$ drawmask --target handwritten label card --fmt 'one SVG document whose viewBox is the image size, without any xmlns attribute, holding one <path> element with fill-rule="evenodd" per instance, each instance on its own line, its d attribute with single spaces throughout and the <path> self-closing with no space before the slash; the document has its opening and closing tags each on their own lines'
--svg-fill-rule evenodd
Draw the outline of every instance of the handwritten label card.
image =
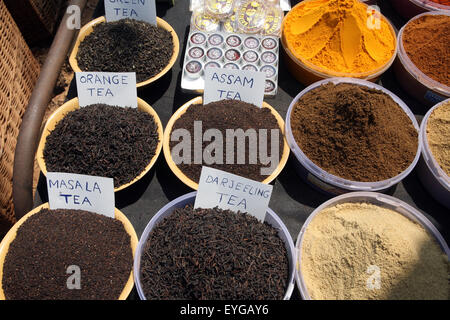
<svg viewBox="0 0 450 320">
<path fill-rule="evenodd" d="M 239 70 L 220 68 L 207 68 L 205 72 L 204 104 L 221 100 L 239 100 L 262 107 L 264 97 L 266 76 L 264 72 L 260 72 L 245 70 Z"/>
<path fill-rule="evenodd" d="M 136 74 L 133 72 L 122 73 L 108 72 L 76 72 L 76 82 L 80 108 L 88 105 L 101 103 L 111 105 L 137 108 Z"/>
<path fill-rule="evenodd" d="M 115 216 L 114 212 L 115 208 L 114 188 L 113 178 L 109 178 L 67 173 L 47 172 L 47 186 L 50 209 L 70 209 L 83 210 L 93 212 L 114 218 Z"/>
<path fill-rule="evenodd" d="M 226 210 L 246 212 L 254 216 L 263 223 L 270 200 L 273 186 L 265 184 L 212 168 L 203 166 L 199 183 L 199 187 L 194 206 L 196 208 L 212 208 L 216 207 Z"/>
<path fill-rule="evenodd" d="M 155 0 L 105 0 L 105 11 L 106 21 L 110 22 L 128 18 L 147 22 L 153 25 L 156 25 L 156 9 Z"/>
</svg>

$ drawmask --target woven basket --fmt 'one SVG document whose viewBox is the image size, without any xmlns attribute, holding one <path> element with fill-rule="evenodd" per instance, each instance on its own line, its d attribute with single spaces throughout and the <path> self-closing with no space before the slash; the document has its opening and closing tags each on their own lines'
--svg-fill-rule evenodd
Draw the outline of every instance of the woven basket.
<svg viewBox="0 0 450 320">
<path fill-rule="evenodd" d="M 3 0 L 0 0 L 0 223 L 15 223 L 14 210 L 12 200 L 12 183 L 14 154 L 21 121 L 28 102 L 39 73 L 39 65 L 23 38 L 17 26 L 13 20 L 6 7 Z"/>
<path fill-rule="evenodd" d="M 56 29 L 57 21 L 60 16 L 60 11 L 64 0 L 1 0 L 4 1 L 9 11 L 14 19 L 27 43 L 31 46 L 43 41 L 50 39 Z"/>
</svg>

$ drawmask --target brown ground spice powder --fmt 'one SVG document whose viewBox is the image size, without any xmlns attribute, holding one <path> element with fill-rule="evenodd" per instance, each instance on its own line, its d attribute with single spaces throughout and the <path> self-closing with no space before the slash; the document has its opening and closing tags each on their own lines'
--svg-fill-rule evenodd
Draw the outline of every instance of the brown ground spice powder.
<svg viewBox="0 0 450 320">
<path fill-rule="evenodd" d="M 450 176 L 450 100 L 434 110 L 428 119 L 426 131 L 429 147 L 434 158 L 439 165 L 448 176 Z"/>
<path fill-rule="evenodd" d="M 305 233 L 301 250 L 301 270 L 311 299 L 381 299 L 385 300 L 428 299 L 449 299 L 449 260 L 434 238 L 420 225 L 394 211 L 370 203 L 343 203 L 325 209 L 313 218 Z M 378 268 L 379 279 L 375 273 Z"/>
<path fill-rule="evenodd" d="M 396 102 L 388 95 L 378 90 L 354 84 L 338 84 L 328 83 L 305 94 L 296 104 L 291 115 L 291 126 L 294 138 L 305 155 L 318 166 L 332 174 L 352 181 L 371 182 L 379 181 L 394 177 L 406 169 L 412 162 L 417 152 L 418 144 L 418 134 L 411 120 Z"/>
<path fill-rule="evenodd" d="M 403 46 L 408 56 L 418 69 L 433 79 L 447 86 L 450 86 L 450 16 L 442 15 L 427 15 L 410 22 L 405 28 L 403 34 Z"/>
</svg>

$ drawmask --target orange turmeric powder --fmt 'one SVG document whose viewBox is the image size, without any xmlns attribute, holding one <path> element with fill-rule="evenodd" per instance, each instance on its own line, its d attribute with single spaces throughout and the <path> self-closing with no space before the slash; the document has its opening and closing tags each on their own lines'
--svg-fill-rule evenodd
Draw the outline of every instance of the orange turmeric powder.
<svg viewBox="0 0 450 320">
<path fill-rule="evenodd" d="M 315 69 L 329 73 L 348 73 L 357 74 L 370 72 L 380 68 L 391 60 L 395 52 L 396 46 L 396 38 L 392 28 L 389 23 L 379 12 L 356 0 L 309 0 L 301 3 L 294 7 L 285 18 L 283 25 L 283 37 L 290 51 L 301 61 Z"/>
</svg>

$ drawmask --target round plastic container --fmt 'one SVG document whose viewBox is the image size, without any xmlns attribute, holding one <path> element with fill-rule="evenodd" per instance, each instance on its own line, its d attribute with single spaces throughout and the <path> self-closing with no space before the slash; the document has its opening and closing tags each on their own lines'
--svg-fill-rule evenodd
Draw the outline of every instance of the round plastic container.
<svg viewBox="0 0 450 320">
<path fill-rule="evenodd" d="M 383 65 L 376 69 L 361 73 L 347 73 L 328 70 L 318 67 L 307 61 L 301 61 L 293 54 L 285 37 L 284 31 L 286 19 L 289 15 L 290 11 L 283 20 L 281 42 L 283 49 L 283 56 L 289 71 L 298 81 L 307 86 L 317 81 L 333 77 L 348 77 L 361 79 L 376 82 L 380 77 L 393 63 L 397 54 L 397 43 L 395 40 L 395 48 L 392 57 Z M 385 16 L 381 15 L 384 20 L 388 23 L 392 34 L 395 39 L 395 31 L 391 23 Z M 304 5 L 305 1 L 313 1 L 311 0 L 306 0 L 299 3 L 294 7 Z"/>
<path fill-rule="evenodd" d="M 24 222 L 31 216 L 37 213 L 42 209 L 49 208 L 49 203 L 44 203 L 31 211 L 24 216 L 17 222 L 14 225 L 8 232 L 5 236 L 0 244 L 0 300 L 6 300 L 2 287 L 3 272 L 3 268 L 6 256 L 8 252 L 10 245 L 16 237 L 17 231 Z M 135 231 L 132 225 L 125 215 L 119 210 L 115 207 L 115 219 L 121 221 L 126 231 L 130 236 L 131 240 L 131 244 L 133 256 L 135 255 L 138 243 L 138 239 Z M 133 288 L 134 283 L 133 270 L 130 270 L 130 275 L 128 280 L 120 296 L 119 295 L 119 300 L 126 300 L 128 296 Z"/>
<path fill-rule="evenodd" d="M 426 132 L 428 119 L 433 111 L 446 103 L 450 103 L 450 99 L 438 104 L 429 110 L 422 121 L 419 136 L 422 145 L 421 152 L 421 157 L 418 164 L 417 171 L 419 178 L 424 186 L 433 197 L 439 202 L 450 209 L 450 178 L 439 165 L 433 156 L 430 149 Z"/>
<path fill-rule="evenodd" d="M 379 90 L 389 95 L 403 110 L 408 116 L 419 133 L 419 126 L 412 112 L 402 100 L 392 93 L 383 87 L 368 81 L 350 78 L 330 78 L 315 83 L 306 88 L 297 95 L 291 103 L 286 116 L 286 138 L 289 146 L 295 158 L 294 161 L 295 167 L 301 178 L 316 189 L 329 195 L 337 195 L 352 191 L 385 191 L 398 183 L 408 175 L 413 169 L 417 163 L 420 156 L 421 142 L 419 139 L 416 155 L 414 159 L 407 169 L 398 175 L 389 179 L 375 182 L 360 182 L 348 180 L 331 174 L 327 172 L 312 162 L 303 152 L 299 147 L 294 138 L 291 127 L 291 114 L 298 100 L 306 93 L 322 85 L 330 82 L 335 84 L 344 83 L 351 83 Z"/>
<path fill-rule="evenodd" d="M 450 11 L 450 6 L 439 4 L 432 1 L 426 0 L 392 0 L 391 2 L 393 7 L 395 8 L 398 13 L 406 19 L 409 19 L 417 15 L 425 12 L 434 11 Z"/>
<path fill-rule="evenodd" d="M 175 112 L 170 119 L 167 125 L 164 133 L 163 148 L 163 153 L 168 165 L 174 174 L 185 184 L 194 190 L 198 190 L 198 183 L 187 177 L 178 167 L 172 158 L 170 147 L 170 138 L 173 127 L 175 123 L 187 110 L 192 105 L 203 103 L 203 97 L 196 97 L 186 103 Z M 289 157 L 289 147 L 285 139 L 281 158 L 276 169 L 268 177 L 261 182 L 267 184 L 271 182 L 277 177 L 284 167 Z M 276 110 L 266 102 L 263 102 L 263 107 L 271 110 L 272 115 L 276 118 L 282 134 L 285 135 L 284 121 Z"/>
<path fill-rule="evenodd" d="M 146 226 L 140 239 L 137 247 L 137 251 L 134 257 L 134 265 L 135 283 L 140 299 L 146 300 L 140 281 L 140 266 L 142 254 L 149 235 L 156 225 L 162 221 L 166 217 L 170 215 L 175 209 L 183 207 L 190 204 L 194 204 L 197 192 L 191 192 L 180 197 L 172 201 L 159 210 Z M 267 211 L 265 221 L 277 230 L 280 237 L 284 243 L 287 251 L 289 262 L 289 273 L 286 292 L 283 300 L 289 300 L 292 294 L 294 288 L 295 254 L 294 245 L 288 230 L 280 218 L 269 208 Z"/>
<path fill-rule="evenodd" d="M 180 49 L 179 40 L 177 35 L 174 29 L 165 21 L 157 16 L 157 26 L 167 30 L 171 33 L 173 42 L 174 50 L 172 56 L 167 65 L 161 72 L 154 76 L 142 82 L 138 82 L 136 86 L 139 88 L 140 87 L 146 86 L 164 76 L 173 66 L 178 56 Z M 82 71 L 78 65 L 76 57 L 77 56 L 79 47 L 84 38 L 91 33 L 96 25 L 107 22 L 105 16 L 101 16 L 91 21 L 81 28 L 77 39 L 75 44 L 69 57 L 69 63 L 71 67 L 74 72 L 80 72 Z M 91 70 L 84 70 L 87 71 L 93 71 Z"/>
<path fill-rule="evenodd" d="M 383 194 L 371 192 L 354 192 L 344 195 L 338 196 L 327 201 L 314 210 L 305 222 L 298 236 L 296 243 L 297 258 L 296 265 L 296 281 L 301 297 L 306 300 L 311 300 L 310 296 L 309 296 L 306 284 L 302 274 L 301 265 L 303 239 L 309 225 L 316 215 L 317 215 L 323 210 L 341 203 L 358 202 L 364 202 L 369 203 L 392 210 L 418 223 L 422 226 L 435 238 L 442 250 L 450 260 L 450 251 L 448 246 L 443 237 L 430 221 L 420 212 L 402 201 L 391 196 Z"/>
<path fill-rule="evenodd" d="M 417 16 L 410 20 L 406 25 L 402 27 L 399 33 L 397 42 L 398 52 L 397 58 L 393 66 L 396 77 L 399 83 L 404 90 L 413 97 L 422 103 L 428 106 L 432 106 L 450 97 L 450 87 L 447 86 L 431 78 L 418 69 L 408 56 L 404 48 L 402 38 L 405 27 L 412 21 L 426 15 L 445 15 L 450 16 L 450 12 L 445 13 L 443 12 L 431 12 L 427 13 L 424 13 Z"/>
<path fill-rule="evenodd" d="M 42 135 L 38 147 L 36 155 L 37 161 L 41 171 L 45 175 L 47 174 L 47 170 L 43 153 L 48 135 L 53 131 L 59 121 L 64 118 L 66 114 L 79 108 L 78 98 L 75 98 L 68 101 L 52 113 L 52 114 L 48 119 L 42 132 Z M 154 109 L 142 99 L 138 98 L 138 109 L 148 113 L 153 117 L 157 126 L 159 141 L 155 151 L 155 155 L 153 157 L 141 173 L 130 182 L 114 188 L 115 192 L 122 190 L 132 185 L 146 175 L 154 165 L 162 149 L 163 133 L 163 127 L 158 115 Z"/>
</svg>

